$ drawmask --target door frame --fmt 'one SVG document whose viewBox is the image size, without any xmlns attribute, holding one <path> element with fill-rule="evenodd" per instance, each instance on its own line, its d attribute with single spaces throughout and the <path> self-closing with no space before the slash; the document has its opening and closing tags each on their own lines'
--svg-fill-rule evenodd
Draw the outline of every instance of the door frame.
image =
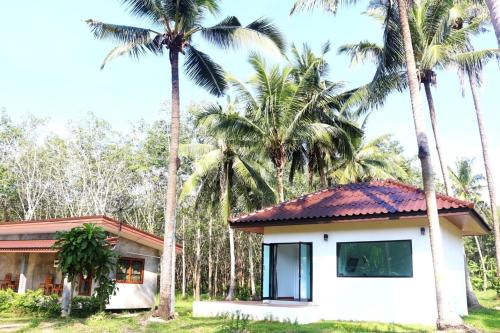
<svg viewBox="0 0 500 333">
<path fill-rule="evenodd" d="M 278 300 L 275 293 L 276 293 L 275 279 L 276 273 L 275 252 L 278 245 L 298 245 L 298 260 L 299 270 L 298 289 L 299 297 L 294 302 L 313 302 L 313 242 L 283 242 L 265 243 L 263 242 L 261 246 L 261 300 Z M 301 293 L 302 272 L 301 251 L 302 245 L 308 245 L 310 248 L 310 259 L 309 263 L 310 277 L 310 297 L 302 300 Z M 264 297 L 264 283 L 264 246 L 269 246 L 269 285 L 268 287 L 269 291 L 269 297 Z"/>
</svg>

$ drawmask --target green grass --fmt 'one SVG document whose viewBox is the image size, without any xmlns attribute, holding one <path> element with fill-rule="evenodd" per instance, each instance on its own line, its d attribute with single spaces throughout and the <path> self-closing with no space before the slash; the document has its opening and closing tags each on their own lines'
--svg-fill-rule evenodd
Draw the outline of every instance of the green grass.
<svg viewBox="0 0 500 333">
<path fill-rule="evenodd" d="M 389 324 L 366 322 L 342 322 L 328 321 L 304 325 L 300 325 L 292 323 L 258 322 L 239 320 L 232 320 L 228 318 L 194 318 L 191 314 L 192 300 L 178 300 L 176 309 L 179 315 L 177 319 L 166 323 L 148 322 L 149 312 L 143 312 L 136 313 L 98 314 L 86 319 L 43 319 L 16 315 L 8 313 L 0 313 L 0 332 L 2 325 L 20 325 L 14 331 L 18 333 L 23 332 L 46 332 L 95 333 L 102 332 L 119 333 L 140 332 L 149 333 L 172 332 L 217 333 L 242 332 L 262 333 L 266 332 L 311 333 L 352 332 L 434 332 L 433 328 L 424 326 Z M 472 311 L 465 319 L 466 323 L 483 332 L 500 332 L 500 311 L 493 309 L 500 306 L 500 302 L 493 291 L 477 293 L 479 299 L 484 308 Z"/>
<path fill-rule="evenodd" d="M 476 294 L 483 308 L 478 309 L 470 311 L 469 315 L 464 318 L 465 322 L 470 325 L 482 331 L 487 332 L 500 332 L 500 300 L 497 299 L 495 291 L 489 290 L 485 292 L 477 292 Z"/>
</svg>

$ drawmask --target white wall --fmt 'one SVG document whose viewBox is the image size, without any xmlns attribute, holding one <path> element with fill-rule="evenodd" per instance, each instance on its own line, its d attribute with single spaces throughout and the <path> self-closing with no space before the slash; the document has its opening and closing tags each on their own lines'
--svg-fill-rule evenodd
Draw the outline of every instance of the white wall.
<svg viewBox="0 0 500 333">
<path fill-rule="evenodd" d="M 313 304 L 319 306 L 323 320 L 365 320 L 390 322 L 434 324 L 437 317 L 433 271 L 428 229 L 426 226 L 425 236 L 420 234 L 420 227 L 425 225 L 425 219 L 418 220 L 355 222 L 314 225 L 278 227 L 265 227 L 263 243 L 298 242 L 313 242 Z M 350 241 L 412 240 L 413 266 L 413 278 L 358 278 L 336 277 L 336 243 Z M 448 286 L 454 289 L 456 308 L 464 315 L 465 286 L 463 282 L 463 249 L 459 233 L 453 225 L 444 222 L 443 237 L 449 279 L 456 280 Z M 325 233 L 329 235 L 328 241 L 322 240 Z"/>
<path fill-rule="evenodd" d="M 117 283 L 118 290 L 116 295 L 112 296 L 106 309 L 127 309 L 152 308 L 155 304 L 155 297 L 157 289 L 157 281 L 158 267 L 159 259 L 155 257 L 159 255 L 157 250 L 147 247 L 132 241 L 120 238 L 118 247 L 116 250 L 120 256 L 145 259 L 144 274 L 144 280 L 142 284 L 133 284 Z"/>
</svg>

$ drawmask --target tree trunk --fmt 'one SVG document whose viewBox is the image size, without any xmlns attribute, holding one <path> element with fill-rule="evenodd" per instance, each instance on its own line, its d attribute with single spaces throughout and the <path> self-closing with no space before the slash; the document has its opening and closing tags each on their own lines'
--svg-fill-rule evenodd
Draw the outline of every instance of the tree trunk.
<svg viewBox="0 0 500 333">
<path fill-rule="evenodd" d="M 186 295 L 186 262 L 185 243 L 185 222 L 183 218 L 182 220 L 182 297 L 184 298 Z"/>
<path fill-rule="evenodd" d="M 474 236 L 475 241 L 478 251 L 478 252 L 480 258 L 480 262 L 483 280 L 483 285 L 482 290 L 485 291 L 486 291 L 487 287 L 487 272 L 486 270 L 485 263 L 478 237 L 476 236 Z"/>
<path fill-rule="evenodd" d="M 436 298 L 437 310 L 438 316 L 437 325 L 440 330 L 452 326 L 462 325 L 464 323 L 459 316 L 452 311 L 447 294 L 447 290 L 443 287 L 444 277 L 442 264 L 443 260 L 443 253 L 441 232 L 437 208 L 433 169 L 429 149 L 428 139 L 426 134 L 421 102 L 419 92 L 419 86 L 408 20 L 406 2 L 405 0 L 397 0 L 399 13 L 400 26 L 405 54 L 406 64 L 412 109 L 418 147 L 418 156 L 421 163 L 422 173 L 429 225 L 430 240 L 433 263 Z"/>
<path fill-rule="evenodd" d="M 496 0 L 486 0 L 487 5 L 489 10 L 491 19 L 494 29 L 497 40 L 498 47 L 500 48 L 500 1 Z"/>
<path fill-rule="evenodd" d="M 254 273 L 253 256 L 253 238 L 251 233 L 249 233 L 248 238 L 248 250 L 249 270 L 250 286 L 252 299 L 255 299 L 256 292 L 255 283 Z"/>
<path fill-rule="evenodd" d="M 277 186 L 278 198 L 279 202 L 283 202 L 284 200 L 284 174 L 285 160 L 286 156 L 285 153 L 283 146 L 279 147 L 273 160 L 274 165 L 275 165 L 277 181 Z"/>
<path fill-rule="evenodd" d="M 500 233 L 499 220 L 497 210 L 496 193 L 489 155 L 488 143 L 484 126 L 482 112 L 480 106 L 480 99 L 478 94 L 476 81 L 474 79 L 472 73 L 468 73 L 470 86 L 475 108 L 479 132 L 482 146 L 482 150 L 485 170 L 490 202 L 493 224 L 495 243 L 495 252 L 497 263 L 497 277 L 500 278 Z M 500 4 L 496 3 L 496 10 L 500 12 Z M 497 13 L 497 22 L 500 21 L 500 13 Z"/>
<path fill-rule="evenodd" d="M 158 310 L 158 315 L 165 320 L 172 319 L 175 315 L 175 296 L 172 292 L 175 286 L 175 281 L 172 277 L 175 271 L 173 264 L 173 260 L 175 251 L 175 222 L 176 196 L 177 175 L 180 122 L 179 78 L 178 59 L 179 51 L 171 50 L 169 54 L 171 69 L 172 99 L 171 104 L 171 128 L 168 171 L 168 178 L 166 199 L 165 220 L 164 240 L 160 279 L 160 302 Z"/>
<path fill-rule="evenodd" d="M 208 230 L 209 235 L 208 244 L 208 298 L 211 299 L 212 295 L 212 268 L 213 264 L 212 255 L 212 225 L 213 223 L 211 214 L 212 212 L 210 211 L 209 221 Z"/>
<path fill-rule="evenodd" d="M 320 184 L 320 189 L 325 189 L 327 186 L 327 180 L 326 178 L 324 158 L 325 157 L 323 153 L 320 153 L 320 155 L 318 158 L 317 163 L 319 172 Z"/>
<path fill-rule="evenodd" d="M 195 268 L 194 273 L 195 271 L 195 278 L 194 299 L 197 301 L 201 300 L 200 299 L 201 293 L 200 289 L 201 275 L 201 233 L 200 226 L 198 225 L 196 233 L 196 256 L 195 260 L 196 260 Z"/>
<path fill-rule="evenodd" d="M 470 273 L 468 267 L 467 258 L 465 254 L 464 257 L 464 261 L 465 273 L 466 285 L 467 303 L 468 309 L 471 309 L 478 308 L 481 306 L 474 292 L 470 277 Z"/>
<path fill-rule="evenodd" d="M 431 123 L 435 141 L 436 148 L 440 165 L 441 171 L 446 192 L 447 195 L 452 195 L 451 182 L 449 176 L 445 159 L 442 153 L 442 146 L 439 131 L 437 124 L 437 119 L 432 94 L 430 87 L 430 84 L 427 80 L 424 84 L 427 101 L 430 115 Z"/>
<path fill-rule="evenodd" d="M 233 229 L 229 226 L 228 227 L 228 233 L 230 248 L 230 267 L 229 288 L 228 293 L 226 297 L 226 300 L 230 301 L 232 300 L 234 296 L 235 286 L 235 254 L 234 237 L 234 233 Z"/>
</svg>

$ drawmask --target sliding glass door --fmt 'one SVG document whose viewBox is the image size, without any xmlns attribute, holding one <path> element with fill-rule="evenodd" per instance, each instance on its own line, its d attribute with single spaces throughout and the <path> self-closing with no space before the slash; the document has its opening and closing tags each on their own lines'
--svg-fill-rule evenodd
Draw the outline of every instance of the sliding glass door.
<svg viewBox="0 0 500 333">
<path fill-rule="evenodd" d="M 297 301 L 312 301 L 312 243 L 300 243 L 279 243 L 263 244 L 262 249 L 262 299 Z"/>
</svg>

